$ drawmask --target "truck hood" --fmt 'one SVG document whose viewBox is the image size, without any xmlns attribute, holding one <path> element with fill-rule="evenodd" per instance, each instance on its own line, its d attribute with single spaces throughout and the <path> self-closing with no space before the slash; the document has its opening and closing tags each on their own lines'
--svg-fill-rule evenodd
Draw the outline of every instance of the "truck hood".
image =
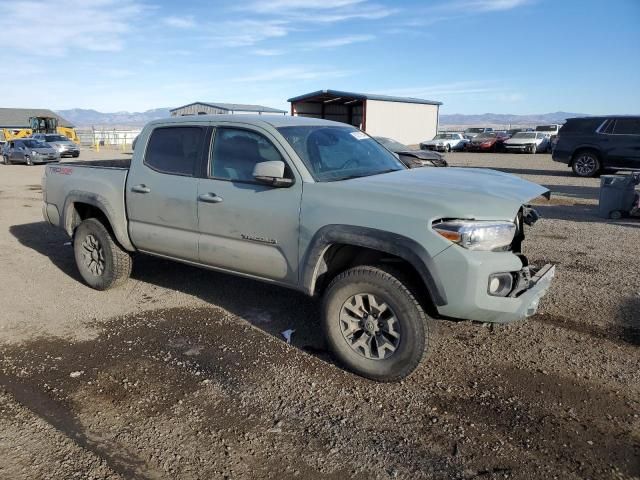
<svg viewBox="0 0 640 480">
<path fill-rule="evenodd" d="M 485 220 L 513 220 L 522 205 L 541 195 L 548 195 L 548 189 L 510 174 L 488 169 L 470 168 L 431 168 L 405 170 L 330 183 L 336 188 L 350 190 L 353 195 L 343 192 L 355 202 L 367 202 L 367 208 L 400 208 L 404 211 L 410 208 L 426 209 L 434 214 L 434 218 L 465 218 Z M 385 204 L 376 207 L 379 202 Z"/>
</svg>

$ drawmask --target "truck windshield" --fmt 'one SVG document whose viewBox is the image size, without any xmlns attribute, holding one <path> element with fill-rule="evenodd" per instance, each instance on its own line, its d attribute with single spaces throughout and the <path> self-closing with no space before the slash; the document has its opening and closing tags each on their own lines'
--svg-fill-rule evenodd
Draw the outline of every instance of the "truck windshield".
<svg viewBox="0 0 640 480">
<path fill-rule="evenodd" d="M 278 130 L 297 153 L 317 181 L 335 181 L 367 176 L 405 169 L 406 167 L 388 150 L 364 133 L 352 127 L 326 126 L 294 126 L 277 128 Z"/>
</svg>

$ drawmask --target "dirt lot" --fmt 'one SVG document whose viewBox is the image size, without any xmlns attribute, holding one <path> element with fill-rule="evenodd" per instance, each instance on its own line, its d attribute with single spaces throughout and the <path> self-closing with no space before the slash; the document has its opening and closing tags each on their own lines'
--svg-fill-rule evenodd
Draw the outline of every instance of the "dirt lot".
<svg viewBox="0 0 640 480">
<path fill-rule="evenodd" d="M 133 277 L 124 287 L 107 292 L 93 291 L 80 282 L 67 236 L 43 223 L 40 208 L 42 167 L 0 166 L 0 479 L 230 478 L 407 478 L 640 479 L 640 221 L 605 221 L 596 217 L 598 179 L 577 179 L 546 155 L 449 154 L 451 164 L 497 168 L 548 186 L 553 192 L 552 200 L 538 202 L 543 218 L 531 232 L 524 246 L 534 264 L 556 263 L 557 277 L 537 316 L 525 322 L 493 328 L 467 322 L 440 322 L 433 350 L 415 374 L 400 384 L 378 385 L 341 370 L 326 354 L 318 327 L 316 302 L 291 291 L 142 256 L 136 258 Z M 279 332 L 295 328 L 292 345 L 287 345 Z"/>
</svg>

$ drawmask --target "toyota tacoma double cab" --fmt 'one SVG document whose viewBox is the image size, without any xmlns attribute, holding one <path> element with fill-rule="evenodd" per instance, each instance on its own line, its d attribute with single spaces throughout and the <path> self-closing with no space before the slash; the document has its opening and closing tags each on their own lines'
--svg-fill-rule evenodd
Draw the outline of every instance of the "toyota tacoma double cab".
<svg viewBox="0 0 640 480">
<path fill-rule="evenodd" d="M 86 284 L 101 291 L 123 283 L 131 273 L 133 253 L 139 252 L 281 285 L 322 298 L 322 322 L 330 351 L 345 366 L 358 374 L 379 381 L 396 381 L 410 374 L 420 363 L 432 339 L 432 322 L 436 319 L 468 319 L 483 322 L 511 322 L 534 314 L 554 275 L 554 266 L 532 267 L 522 252 L 525 225 L 535 222 L 536 212 L 525 205 L 530 199 L 550 193 L 545 188 L 511 175 L 484 169 L 446 168 L 407 169 L 392 153 L 362 131 L 346 124 L 300 117 L 214 115 L 172 118 L 149 122 L 141 132 L 131 159 L 48 165 L 43 178 L 43 215 L 48 222 L 65 230 L 72 238 L 77 267 Z"/>
</svg>

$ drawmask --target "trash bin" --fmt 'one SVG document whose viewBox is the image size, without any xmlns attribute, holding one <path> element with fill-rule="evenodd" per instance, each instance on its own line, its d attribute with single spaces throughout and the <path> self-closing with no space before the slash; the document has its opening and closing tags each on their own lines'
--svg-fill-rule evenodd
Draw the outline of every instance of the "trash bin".
<svg viewBox="0 0 640 480">
<path fill-rule="evenodd" d="M 640 179 L 638 175 L 602 175 L 601 178 L 599 202 L 599 213 L 601 217 L 606 218 L 619 219 L 624 215 L 629 213 L 633 206 L 635 194 L 635 187 Z"/>
</svg>

